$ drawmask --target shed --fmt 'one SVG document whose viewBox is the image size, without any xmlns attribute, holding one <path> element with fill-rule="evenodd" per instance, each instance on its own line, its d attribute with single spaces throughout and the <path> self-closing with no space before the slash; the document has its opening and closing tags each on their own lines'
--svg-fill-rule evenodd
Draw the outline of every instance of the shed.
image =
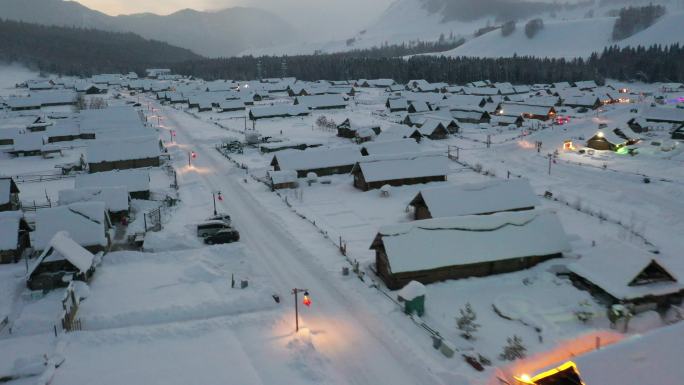
<svg viewBox="0 0 684 385">
<path fill-rule="evenodd" d="M 417 194 L 409 204 L 414 207 L 414 215 L 416 220 L 467 215 L 487 215 L 500 212 L 532 210 L 540 204 L 529 183 L 526 179 L 511 179 L 509 180 L 496 180 L 470 184 L 454 185 L 424 189 Z"/>
<path fill-rule="evenodd" d="M 30 240 L 29 233 L 31 229 L 20 211 L 4 211 L 0 213 L 0 239 L 0 263 L 6 263 L 17 262 L 21 257 L 25 249 L 30 246 Z"/>
<path fill-rule="evenodd" d="M 424 285 L 416 281 L 411 281 L 397 293 L 398 301 L 405 303 L 404 304 L 404 312 L 409 315 L 416 314 L 422 317 L 425 312 L 425 307 L 426 289 Z"/>
<path fill-rule="evenodd" d="M 27 283 L 27 287 L 31 290 L 39 290 L 48 291 L 60 287 L 66 287 L 73 280 L 88 282 L 92 276 L 95 270 L 94 259 L 94 255 L 76 242 L 69 236 L 67 232 L 61 231 L 54 234 L 44 248 L 43 252 L 30 266 L 26 277 Z"/>
<path fill-rule="evenodd" d="M 372 130 L 371 131 L 374 135 L 378 135 L 382 131 L 380 125 L 361 125 L 352 123 L 350 119 L 346 118 L 342 123 L 337 126 L 337 136 L 352 139 L 359 138 L 360 131 Z"/>
<path fill-rule="evenodd" d="M 298 179 L 296 170 L 282 170 L 280 171 L 269 171 L 268 174 L 270 181 L 270 186 L 272 191 L 279 190 L 277 189 L 295 188 L 297 187 Z"/>
<path fill-rule="evenodd" d="M 390 289 L 398 289 L 414 279 L 424 284 L 445 280 L 505 273 L 528 268 L 552 258 L 561 257 L 563 252 L 570 248 L 564 231 L 555 213 L 547 210 L 531 210 L 527 211 L 499 213 L 487 216 L 466 216 L 431 219 L 381 227 L 370 247 L 376 252 L 376 272 Z"/>
<path fill-rule="evenodd" d="M 389 98 L 386 103 L 386 106 L 389 110 L 391 112 L 406 111 L 408 108 L 408 101 L 404 98 Z"/>
</svg>

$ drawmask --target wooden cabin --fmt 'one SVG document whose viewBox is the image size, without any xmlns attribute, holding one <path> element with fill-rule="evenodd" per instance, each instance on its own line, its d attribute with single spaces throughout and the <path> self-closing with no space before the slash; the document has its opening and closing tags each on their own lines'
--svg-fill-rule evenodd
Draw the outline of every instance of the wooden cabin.
<svg viewBox="0 0 684 385">
<path fill-rule="evenodd" d="M 372 189 L 378 189 L 385 185 L 396 186 L 409 185 L 442 181 L 446 181 L 448 170 L 448 159 L 441 155 L 426 156 L 418 155 L 412 157 L 408 157 L 404 155 L 398 155 L 399 158 L 391 159 L 384 157 L 365 159 L 356 163 L 351 172 L 354 177 L 354 186 L 359 189 L 365 191 Z"/>
<path fill-rule="evenodd" d="M 496 180 L 479 183 L 446 186 L 423 189 L 408 204 L 414 208 L 414 219 L 419 220 L 434 218 L 470 215 L 488 215 L 500 212 L 532 210 L 540 204 L 527 179 Z"/>
<path fill-rule="evenodd" d="M 399 289 L 413 280 L 426 284 L 445 280 L 494 275 L 526 269 L 544 261 L 562 256 L 562 252 L 569 249 L 569 244 L 559 220 L 553 212 L 544 210 L 499 213 L 487 216 L 466 216 L 432 219 L 386 226 L 381 228 L 369 247 L 376 252 L 375 271 L 391 290 Z"/>
<path fill-rule="evenodd" d="M 274 169 L 274 171 L 287 170 L 295 170 L 300 178 L 306 177 L 308 173 L 312 172 L 319 176 L 325 176 L 335 174 L 345 174 L 350 172 L 361 156 L 359 149 L 355 146 L 347 146 L 343 147 L 318 148 L 308 149 L 304 151 L 290 150 L 281 151 L 275 154 L 270 164 Z"/>
<path fill-rule="evenodd" d="M 81 281 L 88 282 L 95 271 L 94 258 L 93 254 L 81 246 L 76 242 L 65 232 L 57 232 L 50 240 L 39 257 L 30 265 L 27 275 L 27 287 L 31 290 L 38 290 L 47 291 L 61 287 L 65 287 L 72 281 Z"/>
</svg>

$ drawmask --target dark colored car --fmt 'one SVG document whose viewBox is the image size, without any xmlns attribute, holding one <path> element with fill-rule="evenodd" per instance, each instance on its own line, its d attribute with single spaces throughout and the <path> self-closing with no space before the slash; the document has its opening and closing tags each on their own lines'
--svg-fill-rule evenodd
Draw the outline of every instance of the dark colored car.
<svg viewBox="0 0 684 385">
<path fill-rule="evenodd" d="M 239 241 L 240 238 L 238 230 L 232 229 L 224 229 L 217 232 L 204 238 L 204 242 L 209 245 L 218 244 L 230 243 L 234 242 Z"/>
</svg>

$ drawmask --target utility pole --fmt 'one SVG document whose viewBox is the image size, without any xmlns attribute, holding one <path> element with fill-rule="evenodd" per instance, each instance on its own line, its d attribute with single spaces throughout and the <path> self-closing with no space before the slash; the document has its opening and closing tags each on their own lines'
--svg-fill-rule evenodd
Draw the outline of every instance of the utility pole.
<svg viewBox="0 0 684 385">
<path fill-rule="evenodd" d="M 551 175 L 551 171 L 552 163 L 553 159 L 552 154 L 549 154 L 548 156 L 549 160 L 548 169 L 548 175 Z"/>
</svg>

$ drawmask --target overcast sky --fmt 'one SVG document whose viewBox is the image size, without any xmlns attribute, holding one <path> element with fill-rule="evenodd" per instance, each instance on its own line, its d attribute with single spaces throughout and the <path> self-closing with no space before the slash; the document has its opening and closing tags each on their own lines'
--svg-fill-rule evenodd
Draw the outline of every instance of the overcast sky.
<svg viewBox="0 0 684 385">
<path fill-rule="evenodd" d="M 200 10 L 214 10 L 237 6 L 250 6 L 269 10 L 279 15 L 304 32 L 310 32 L 318 39 L 345 38 L 365 27 L 385 10 L 392 0 L 134 0 L 77 0 L 82 4 L 105 13 L 112 15 L 148 12 L 160 14 L 169 14 L 181 9 L 190 8 Z"/>
</svg>

